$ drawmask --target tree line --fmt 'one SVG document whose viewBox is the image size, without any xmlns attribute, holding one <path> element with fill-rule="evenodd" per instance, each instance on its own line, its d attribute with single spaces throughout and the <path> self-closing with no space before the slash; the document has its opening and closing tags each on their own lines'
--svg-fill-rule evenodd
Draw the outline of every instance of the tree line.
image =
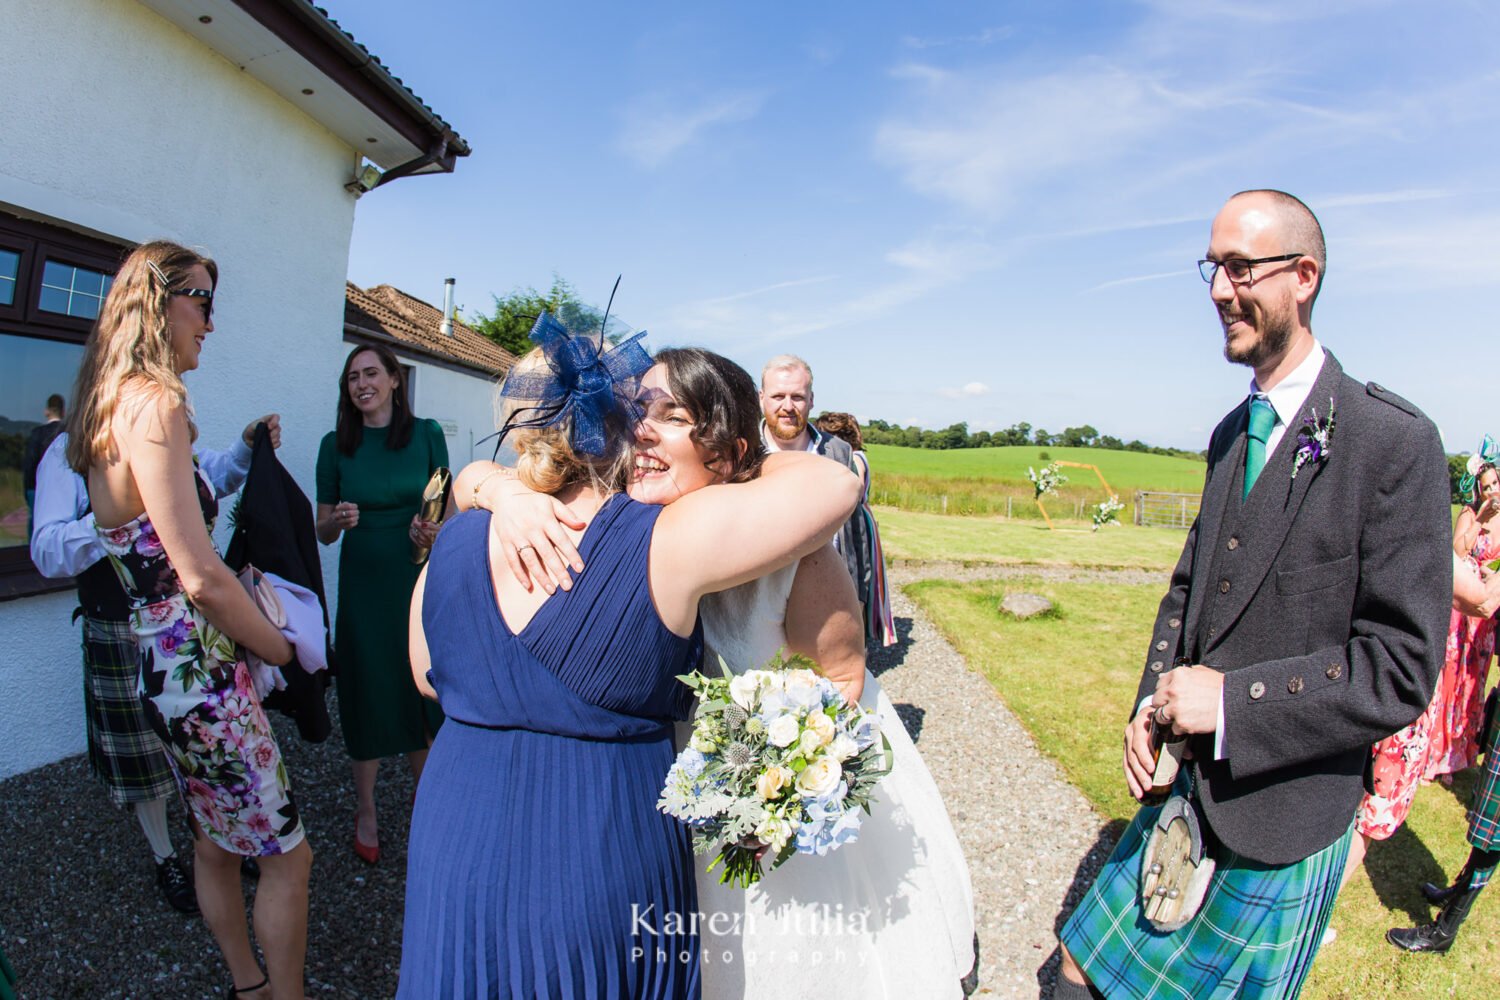
<svg viewBox="0 0 1500 1000">
<path fill-rule="evenodd" d="M 971 433 L 965 421 L 937 430 L 925 429 L 914 425 L 903 427 L 878 419 L 873 419 L 861 426 L 865 443 L 870 443 L 939 450 L 1024 445 L 1089 448 L 1143 453 L 1203 460 L 1206 453 L 1149 445 L 1139 440 L 1124 441 L 1112 435 L 1102 434 L 1091 425 L 1065 428 L 1062 432 L 1054 434 L 1021 421 L 1007 428 L 993 432 L 983 430 Z"/>
</svg>

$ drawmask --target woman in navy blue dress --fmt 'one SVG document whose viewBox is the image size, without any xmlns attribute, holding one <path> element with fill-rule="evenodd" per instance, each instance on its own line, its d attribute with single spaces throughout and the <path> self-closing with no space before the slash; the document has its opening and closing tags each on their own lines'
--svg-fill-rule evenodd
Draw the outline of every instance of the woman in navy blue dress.
<svg viewBox="0 0 1500 1000">
<path fill-rule="evenodd" d="M 654 808 L 672 757 L 672 722 L 687 717 L 691 692 L 674 678 L 698 666 L 702 648 L 698 598 L 763 575 L 827 544 L 859 498 L 860 483 L 846 468 L 811 454 L 776 454 L 755 482 L 704 488 L 666 508 L 639 504 L 617 490 L 633 460 L 630 446 L 639 376 L 650 364 L 633 340 L 600 355 L 543 316 L 532 339 L 544 345 L 521 360 L 504 390 L 516 412 L 530 414 L 531 426 L 513 432 L 517 485 L 549 493 L 569 510 L 570 538 L 587 568 L 556 588 L 523 588 L 506 564 L 519 556 L 492 539 L 487 511 L 469 511 L 441 531 L 412 604 L 412 658 L 419 685 L 437 696 L 449 721 L 436 737 L 419 789 L 412 829 L 399 997 L 697 998 L 700 980 L 693 863 L 686 828 Z M 648 419 L 693 422 L 682 407 L 656 405 Z"/>
</svg>

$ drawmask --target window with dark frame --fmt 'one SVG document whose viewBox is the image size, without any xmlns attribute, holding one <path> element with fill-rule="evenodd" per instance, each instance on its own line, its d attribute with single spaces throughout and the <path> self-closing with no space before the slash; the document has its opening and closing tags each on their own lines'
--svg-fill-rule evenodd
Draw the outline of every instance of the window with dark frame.
<svg viewBox="0 0 1500 1000">
<path fill-rule="evenodd" d="M 26 467 L 27 438 L 43 425 L 46 400 L 55 393 L 63 396 L 68 407 L 85 340 L 128 247 L 0 211 L 0 600 L 68 588 L 72 581 L 45 580 L 36 570 L 29 556 L 31 498 Z"/>
</svg>

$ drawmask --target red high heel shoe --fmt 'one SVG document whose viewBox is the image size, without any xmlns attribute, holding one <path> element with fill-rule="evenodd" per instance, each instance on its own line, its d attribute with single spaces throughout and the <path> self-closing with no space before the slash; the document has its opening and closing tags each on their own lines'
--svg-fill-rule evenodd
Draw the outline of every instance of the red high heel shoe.
<svg viewBox="0 0 1500 1000">
<path fill-rule="evenodd" d="M 359 837 L 357 823 L 353 841 L 354 853 L 365 863 L 372 866 L 378 864 L 380 853 L 379 844 L 365 844 Z"/>
</svg>

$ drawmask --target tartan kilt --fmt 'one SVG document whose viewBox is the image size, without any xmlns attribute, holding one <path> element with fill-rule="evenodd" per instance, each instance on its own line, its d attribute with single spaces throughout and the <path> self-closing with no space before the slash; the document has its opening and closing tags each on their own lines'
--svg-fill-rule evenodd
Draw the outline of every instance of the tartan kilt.
<svg viewBox="0 0 1500 1000">
<path fill-rule="evenodd" d="M 1484 763 L 1475 787 L 1468 814 L 1468 840 L 1472 846 L 1481 850 L 1490 851 L 1500 848 L 1500 719 L 1490 727 L 1484 750 Z"/>
<path fill-rule="evenodd" d="M 1171 933 L 1160 932 L 1144 919 L 1139 902 L 1141 859 L 1161 806 L 1140 809 L 1095 882 L 1063 928 L 1059 938 L 1096 987 L 1111 1000 L 1155 998 L 1161 1000 L 1226 1000 L 1230 998 L 1290 1000 L 1298 996 L 1321 942 L 1339 890 L 1354 825 L 1334 843 L 1303 861 L 1284 866 L 1270 866 L 1241 856 L 1221 846 L 1215 853 L 1217 865 L 1201 908 L 1187 925 Z"/>
<path fill-rule="evenodd" d="M 118 805 L 160 799 L 175 793 L 179 786 L 160 740 L 146 717 L 139 691 L 139 660 L 137 643 L 129 621 L 119 622 L 91 618 L 83 615 L 83 668 L 88 750 L 91 769 L 104 785 L 111 801 Z"/>
</svg>

